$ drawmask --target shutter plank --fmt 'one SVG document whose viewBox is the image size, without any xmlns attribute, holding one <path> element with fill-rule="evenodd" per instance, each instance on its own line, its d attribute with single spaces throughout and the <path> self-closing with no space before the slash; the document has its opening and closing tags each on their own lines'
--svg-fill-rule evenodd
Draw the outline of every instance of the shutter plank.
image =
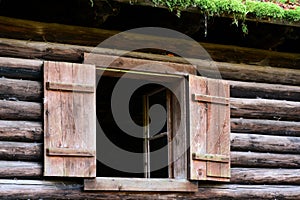
<svg viewBox="0 0 300 200">
<path fill-rule="evenodd" d="M 229 107 L 223 104 L 215 103 L 208 103 L 208 112 L 207 147 L 207 154 L 225 155 L 229 155 L 229 141 L 227 141 L 229 130 L 228 131 L 229 126 L 228 125 L 229 121 L 228 112 Z M 208 88 L 207 93 L 208 95 L 213 96 L 222 97 L 227 99 L 229 96 L 229 88 L 227 84 L 227 88 L 222 80 L 207 79 L 207 84 Z M 219 177 L 229 177 L 228 168 L 229 162 L 225 163 L 214 162 L 209 160 L 207 163 L 207 176 L 215 178 L 207 178 L 215 180 Z"/>
<path fill-rule="evenodd" d="M 57 176 L 80 177 L 95 177 L 96 169 L 95 146 L 95 125 L 96 121 L 95 102 L 95 93 L 83 93 L 79 91 L 70 92 L 69 90 L 49 90 L 45 89 L 45 96 L 47 104 L 45 104 L 45 108 L 46 118 L 49 122 L 45 124 L 45 131 L 47 128 L 47 137 L 45 137 L 45 152 L 50 149 L 64 148 L 65 155 L 45 155 L 45 161 L 46 165 L 44 171 L 44 176 Z M 94 66 L 68 63 L 49 62 L 45 62 L 44 68 L 45 78 L 44 82 L 54 82 L 72 85 L 95 85 L 95 70 Z M 86 157 L 81 155 L 76 156 L 73 152 L 77 150 L 79 151 L 84 149 L 92 154 Z M 54 69 L 56 69 L 56 73 L 52 73 Z M 68 156 L 68 151 L 71 155 Z"/>
<path fill-rule="evenodd" d="M 189 154 L 190 160 L 190 180 L 206 180 L 206 162 L 192 160 L 193 154 L 195 151 L 199 154 L 206 154 L 206 142 L 207 116 L 207 112 L 206 103 L 198 101 L 193 101 L 193 95 L 189 95 L 190 109 L 190 118 L 189 116 L 190 123 L 190 156 Z M 203 79 L 199 79 L 195 76 L 189 76 L 189 94 L 193 94 L 198 93 L 206 94 L 206 81 Z"/>
<path fill-rule="evenodd" d="M 229 99 L 229 86 L 226 81 L 193 76 L 189 76 L 190 118 L 190 180 L 197 180 L 229 181 L 230 175 L 230 120 L 230 108 L 227 99 Z M 206 97 L 204 101 L 202 97 Z M 204 165 L 205 170 L 202 170 Z M 200 97 L 202 98 L 194 98 L 196 97 Z"/>
</svg>

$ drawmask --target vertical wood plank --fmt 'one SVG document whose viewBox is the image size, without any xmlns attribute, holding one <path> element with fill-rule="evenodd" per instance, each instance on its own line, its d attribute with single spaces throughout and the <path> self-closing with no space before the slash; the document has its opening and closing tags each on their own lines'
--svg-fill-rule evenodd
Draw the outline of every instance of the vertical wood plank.
<svg viewBox="0 0 300 200">
<path fill-rule="evenodd" d="M 46 148 L 54 146 L 57 147 L 61 146 L 61 140 L 62 130 L 61 123 L 62 119 L 61 112 L 61 97 L 60 93 L 54 93 L 54 91 L 46 90 L 44 89 L 44 136 L 44 175 L 47 176 L 54 174 L 63 174 L 63 157 L 53 157 L 52 159 L 48 159 L 48 157 L 46 154 Z M 46 88 L 46 80 L 50 80 L 60 82 L 60 67 L 58 63 L 44 62 L 44 88 Z"/>
<path fill-rule="evenodd" d="M 207 107 L 206 103 L 195 101 L 193 101 L 193 94 L 199 93 L 202 94 L 207 94 L 207 83 L 204 79 L 200 79 L 195 76 L 189 76 L 189 99 L 188 97 L 189 103 L 189 121 L 190 119 L 189 128 L 190 136 L 189 141 L 190 139 L 190 152 L 189 156 L 190 164 L 189 162 L 190 177 L 188 177 L 192 180 L 206 180 L 207 169 L 206 162 L 195 160 L 192 159 L 192 154 L 196 152 L 200 154 L 206 154 L 207 122 Z"/>
<path fill-rule="evenodd" d="M 187 130 L 186 121 L 187 117 L 186 104 L 186 82 L 184 78 L 183 78 L 172 85 L 172 93 L 173 91 L 172 100 L 172 134 L 173 156 L 174 178 L 179 179 L 187 179 L 188 170 L 187 165 L 187 136 L 186 134 Z"/>
</svg>

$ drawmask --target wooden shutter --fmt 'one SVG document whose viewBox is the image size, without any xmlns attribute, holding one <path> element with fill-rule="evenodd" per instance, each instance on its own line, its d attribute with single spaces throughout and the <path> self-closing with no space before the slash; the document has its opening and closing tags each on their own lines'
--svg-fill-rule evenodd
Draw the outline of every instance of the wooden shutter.
<svg viewBox="0 0 300 200">
<path fill-rule="evenodd" d="M 95 153 L 96 145 L 96 122 L 95 99 L 95 67 L 91 65 L 76 64 L 59 62 L 44 62 L 44 176 L 84 177 L 96 177 L 96 157 Z"/>
<path fill-rule="evenodd" d="M 210 79 L 191 75 L 189 77 L 189 114 L 190 148 L 189 161 L 190 171 L 189 175 L 191 180 L 230 181 L 230 119 L 229 90 L 229 86 L 227 82 L 223 80 Z"/>
</svg>

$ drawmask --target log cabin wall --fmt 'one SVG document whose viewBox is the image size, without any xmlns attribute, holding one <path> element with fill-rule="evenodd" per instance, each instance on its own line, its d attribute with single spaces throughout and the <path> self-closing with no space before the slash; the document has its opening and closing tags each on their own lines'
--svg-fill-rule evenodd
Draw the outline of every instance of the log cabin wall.
<svg viewBox="0 0 300 200">
<path fill-rule="evenodd" d="M 0 175 L 0 196 L 6 199 L 27 198 L 54 198 L 89 199 L 93 198 L 106 199 L 132 198 L 145 199 L 225 199 L 300 199 L 300 89 L 297 75 L 300 71 L 295 69 L 288 72 L 282 79 L 282 84 L 255 83 L 236 81 L 235 75 L 227 75 L 226 79 L 230 79 L 231 91 L 231 153 L 232 175 L 231 182 L 227 184 L 219 184 L 200 182 L 198 193 L 178 193 L 96 192 L 84 192 L 82 179 L 65 179 L 55 180 L 55 178 L 47 179 L 42 175 L 43 168 L 42 157 L 42 140 L 43 136 L 42 123 L 42 105 L 43 101 L 42 86 L 42 78 L 43 60 L 36 60 L 1 57 L 0 62 Z M 268 69 L 270 74 L 279 69 Z M 257 80 L 263 80 L 258 74 Z M 255 70 L 251 76 L 255 77 Z M 9 52 L 5 52 L 8 57 Z M 273 80 L 265 80 L 269 82 Z"/>
</svg>

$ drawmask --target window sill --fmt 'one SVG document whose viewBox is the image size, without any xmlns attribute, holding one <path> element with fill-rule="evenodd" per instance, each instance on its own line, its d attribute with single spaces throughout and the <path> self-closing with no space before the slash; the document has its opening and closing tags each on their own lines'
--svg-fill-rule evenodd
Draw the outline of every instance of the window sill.
<svg viewBox="0 0 300 200">
<path fill-rule="evenodd" d="M 116 178 L 98 177 L 93 179 L 84 179 L 84 190 L 87 191 L 133 191 L 164 192 L 194 192 L 198 191 L 198 184 L 182 179 L 171 179 L 155 178 L 151 179 L 141 178 Z"/>
</svg>

